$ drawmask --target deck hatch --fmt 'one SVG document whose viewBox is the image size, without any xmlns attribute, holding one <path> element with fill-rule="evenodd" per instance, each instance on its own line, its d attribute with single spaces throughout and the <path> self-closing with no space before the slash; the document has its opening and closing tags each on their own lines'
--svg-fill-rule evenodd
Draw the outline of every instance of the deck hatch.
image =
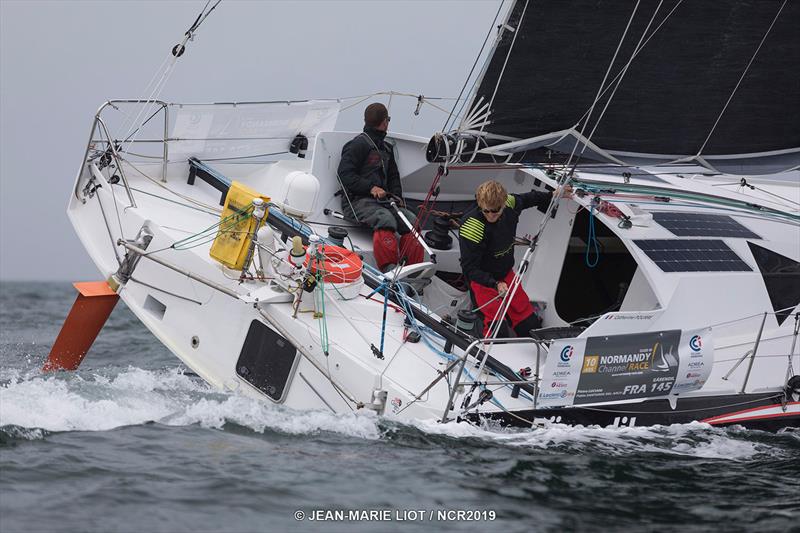
<svg viewBox="0 0 800 533">
<path fill-rule="evenodd" d="M 652 211 L 653 218 L 660 225 L 678 237 L 731 237 L 757 239 L 762 238 L 728 215 L 659 211 Z"/>
<path fill-rule="evenodd" d="M 717 272 L 752 271 L 751 267 L 745 262 L 721 240 L 713 239 L 650 239 L 633 241 L 663 272 Z"/>
<path fill-rule="evenodd" d="M 237 375 L 278 403 L 283 401 L 297 361 L 298 356 L 297 349 L 286 339 L 258 320 L 253 320 L 251 324 L 236 365 Z"/>
</svg>

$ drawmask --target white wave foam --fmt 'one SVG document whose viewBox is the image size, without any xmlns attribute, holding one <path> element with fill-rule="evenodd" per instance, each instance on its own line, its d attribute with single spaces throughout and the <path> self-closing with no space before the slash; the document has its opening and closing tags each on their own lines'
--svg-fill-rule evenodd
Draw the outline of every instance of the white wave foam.
<svg viewBox="0 0 800 533">
<path fill-rule="evenodd" d="M 737 439 L 724 430 L 699 422 L 666 426 L 636 427 L 626 427 L 570 426 L 562 424 L 551 424 L 527 430 L 516 430 L 477 427 L 464 422 L 451 422 L 439 425 L 436 421 L 416 420 L 411 424 L 426 433 L 445 435 L 454 438 L 478 438 L 504 445 L 545 449 L 566 445 L 572 449 L 589 448 L 599 449 L 611 454 L 621 454 L 645 452 L 666 453 L 712 459 L 744 460 L 752 457 L 761 451 L 758 444 Z"/>
<path fill-rule="evenodd" d="M 264 401 L 240 396 L 229 396 L 223 401 L 218 401 L 203 399 L 189 406 L 180 414 L 164 422 L 171 425 L 186 425 L 198 423 L 205 427 L 220 428 L 228 421 L 250 428 L 258 433 L 270 429 L 292 434 L 306 434 L 321 431 L 329 431 L 366 439 L 378 439 L 380 435 L 377 418 L 363 414 L 337 415 L 329 412 L 313 411 L 294 411 L 272 405 Z"/>
<path fill-rule="evenodd" d="M 5 375 L 10 381 L 0 387 L 0 425 L 52 431 L 103 431 L 127 425 L 137 425 L 153 421 L 170 426 L 200 425 L 204 427 L 222 429 L 226 423 L 234 423 L 260 433 L 270 430 L 299 435 L 327 431 L 364 439 L 379 439 L 382 434 L 378 418 L 367 412 L 340 415 L 317 411 L 294 411 L 265 401 L 215 391 L 201 381 L 189 377 L 176 370 L 150 371 L 132 367 L 110 376 L 97 374 L 86 378 L 76 374 L 40 375 Z M 666 426 L 606 428 L 552 424 L 527 430 L 511 430 L 492 427 L 476 427 L 466 423 L 440 424 L 432 420 L 414 420 L 411 425 L 426 433 L 456 438 L 476 438 L 508 446 L 546 449 L 567 446 L 574 450 L 585 449 L 599 450 L 611 454 L 646 452 L 664 453 L 705 458 L 746 459 L 760 452 L 759 445 L 739 438 L 727 431 L 699 423 Z"/>
<path fill-rule="evenodd" d="M 113 394 L 110 384 L 113 380 L 99 376 L 91 380 L 85 380 L 74 374 L 67 380 L 58 375 L 13 381 L 0 388 L 0 425 L 15 425 L 28 428 L 40 428 L 52 431 L 82 430 L 87 431 L 101 431 L 123 426 L 145 423 L 168 415 L 173 409 L 168 398 L 161 394 L 143 395 L 135 389 Z"/>
<path fill-rule="evenodd" d="M 222 428 L 228 421 L 261 432 L 271 429 L 293 434 L 304 434 L 327 431 L 368 439 L 378 439 L 380 435 L 377 418 L 363 415 L 337 415 L 326 412 L 296 412 L 260 400 L 226 394 L 211 389 L 204 383 L 190 378 L 177 370 L 153 371 L 130 368 L 114 376 L 94 375 L 87 379 L 76 374 L 27 377 L 14 376 L 6 385 L 0 386 L 0 426 L 18 426 L 24 428 L 39 428 L 50 431 L 104 431 L 123 426 L 142 424 L 153 421 L 172 426 L 200 425 L 211 428 Z"/>
</svg>

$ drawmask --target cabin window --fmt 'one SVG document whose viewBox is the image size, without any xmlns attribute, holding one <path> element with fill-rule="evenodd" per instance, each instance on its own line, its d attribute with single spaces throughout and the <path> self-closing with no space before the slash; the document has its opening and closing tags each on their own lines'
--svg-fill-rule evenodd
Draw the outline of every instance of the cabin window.
<svg viewBox="0 0 800 533">
<path fill-rule="evenodd" d="M 768 295 L 775 311 L 778 324 L 781 325 L 792 312 L 794 307 L 800 303 L 800 263 L 756 244 L 748 241 L 750 249 L 761 273 Z"/>
<path fill-rule="evenodd" d="M 594 222 L 595 233 L 599 250 L 599 258 L 595 267 L 587 266 L 586 251 L 589 240 L 589 211 L 581 210 L 576 216 L 554 301 L 555 309 L 560 318 L 571 323 L 581 319 L 587 319 L 609 312 L 619 310 L 625 298 L 636 270 L 637 264 L 621 240 L 607 227 L 596 218 Z M 590 263 L 594 262 L 595 256 L 590 254 Z M 587 320 L 583 325 L 588 325 L 592 320 Z"/>
</svg>

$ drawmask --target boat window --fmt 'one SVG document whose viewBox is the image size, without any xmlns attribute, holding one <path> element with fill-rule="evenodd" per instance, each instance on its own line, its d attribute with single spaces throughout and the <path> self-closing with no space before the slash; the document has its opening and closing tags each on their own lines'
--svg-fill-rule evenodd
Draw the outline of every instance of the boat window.
<svg viewBox="0 0 800 533">
<path fill-rule="evenodd" d="M 760 271 L 769 297 L 776 315 L 779 326 L 793 312 L 792 308 L 800 304 L 800 263 L 749 241 L 748 244 Z"/>
<path fill-rule="evenodd" d="M 600 255 L 595 267 L 587 266 L 586 251 L 588 242 L 589 214 L 587 210 L 581 210 L 576 217 L 555 296 L 554 305 L 557 313 L 564 321 L 571 322 L 585 318 L 598 316 L 606 312 L 619 310 L 629 287 L 637 266 L 635 261 L 621 240 L 608 228 L 598 220 L 593 221 Z M 589 256 L 592 264 L 594 256 Z"/>
<path fill-rule="evenodd" d="M 236 364 L 236 372 L 238 376 L 265 394 L 275 402 L 283 402 L 299 356 L 297 349 L 286 339 L 259 321 L 253 319 Z"/>
</svg>

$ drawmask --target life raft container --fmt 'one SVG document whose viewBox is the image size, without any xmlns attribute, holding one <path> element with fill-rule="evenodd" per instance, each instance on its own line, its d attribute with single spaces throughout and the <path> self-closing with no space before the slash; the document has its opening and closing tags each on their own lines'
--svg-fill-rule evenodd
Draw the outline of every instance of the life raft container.
<svg viewBox="0 0 800 533">
<path fill-rule="evenodd" d="M 315 257 L 311 258 L 306 261 L 309 272 L 313 273 L 322 272 L 324 283 L 347 284 L 362 280 L 363 263 L 359 255 L 353 251 L 341 247 L 330 245 L 321 245 L 318 250 L 322 256 L 321 266 L 319 260 Z"/>
</svg>

